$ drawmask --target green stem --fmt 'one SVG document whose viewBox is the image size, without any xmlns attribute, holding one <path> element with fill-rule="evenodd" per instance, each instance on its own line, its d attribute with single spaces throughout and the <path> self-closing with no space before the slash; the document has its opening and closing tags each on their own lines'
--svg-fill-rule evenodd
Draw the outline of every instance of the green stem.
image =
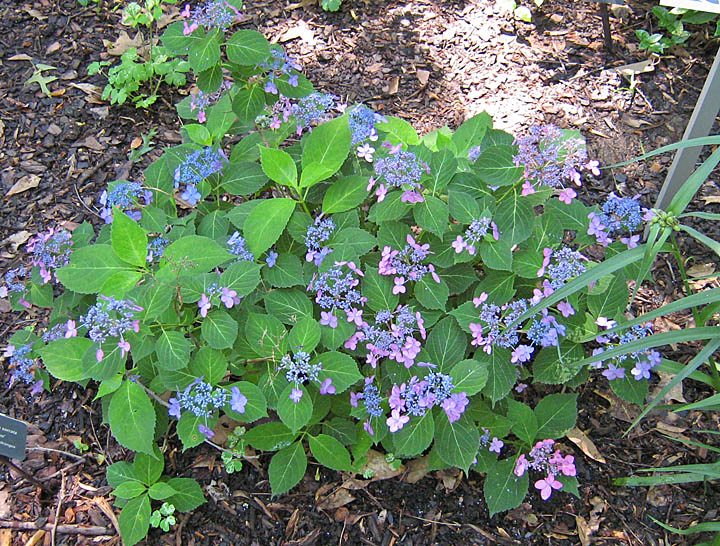
<svg viewBox="0 0 720 546">
<path fill-rule="evenodd" d="M 714 359 L 710 358 L 708 360 L 708 366 L 710 367 L 712 383 L 716 391 L 720 392 L 720 371 L 718 371 L 718 366 Z"/>
<path fill-rule="evenodd" d="M 689 281 L 685 267 L 684 261 L 679 249 L 679 246 L 676 239 L 674 230 L 670 235 L 672 250 L 671 252 L 676 259 L 686 292 L 689 296 L 695 294 L 691 287 Z M 698 325 L 699 317 L 697 308 L 693 307 L 692 312 L 696 323 Z"/>
</svg>

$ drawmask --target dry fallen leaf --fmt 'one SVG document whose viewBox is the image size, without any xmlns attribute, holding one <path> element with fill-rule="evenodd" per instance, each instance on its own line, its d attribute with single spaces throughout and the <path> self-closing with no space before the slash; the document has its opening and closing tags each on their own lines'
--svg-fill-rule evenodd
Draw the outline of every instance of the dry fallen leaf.
<svg viewBox="0 0 720 546">
<path fill-rule="evenodd" d="M 102 144 L 93 136 L 87 136 L 83 141 L 78 143 L 78 146 L 82 146 L 89 149 L 96 151 L 105 151 L 106 146 Z"/>
<path fill-rule="evenodd" d="M 423 458 L 410 460 L 407 465 L 408 471 L 404 477 L 404 481 L 411 484 L 417 483 L 420 480 L 427 475 L 428 461 L 427 456 L 421 457 Z"/>
<path fill-rule="evenodd" d="M 585 455 L 598 462 L 604 464 L 607 462 L 597 448 L 587 435 L 577 428 L 572 428 L 566 435 L 567 438 L 581 449 Z"/>
<path fill-rule="evenodd" d="M 6 488 L 2 488 L 4 489 L 0 489 L 0 519 L 5 519 L 9 518 L 12 513 L 11 503 L 9 501 L 9 493 Z"/>
<path fill-rule="evenodd" d="M 34 188 L 38 186 L 40 181 L 40 177 L 34 174 L 30 174 L 20 178 L 11 188 L 6 195 L 8 197 L 21 193 L 29 189 Z"/>
<path fill-rule="evenodd" d="M 718 203 L 720 203 L 720 196 L 705 196 L 700 198 L 704 200 L 705 204 Z"/>
<path fill-rule="evenodd" d="M 710 275 L 715 272 L 716 265 L 712 263 L 707 263 L 705 264 L 698 264 L 691 267 L 687 270 L 687 274 L 691 277 L 695 278 Z"/>
<path fill-rule="evenodd" d="M 426 70 L 418 69 L 416 74 L 419 81 L 422 86 L 424 86 L 428 83 L 430 75 L 430 72 Z"/>
<path fill-rule="evenodd" d="M 51 54 L 57 51 L 61 48 L 61 45 L 59 41 L 55 41 L 48 46 L 45 53 L 47 55 Z"/>
<path fill-rule="evenodd" d="M 353 502 L 355 498 L 347 489 L 340 487 L 327 496 L 322 497 L 317 500 L 317 508 L 320 510 L 333 510 L 341 507 Z"/>
<path fill-rule="evenodd" d="M 1 242 L 4 245 L 9 243 L 11 246 L 12 252 L 16 252 L 18 247 L 29 239 L 32 234 L 28 231 L 22 230 L 11 235 Z"/>
<path fill-rule="evenodd" d="M 680 382 L 668 391 L 660 402 L 664 404 L 669 403 L 672 401 L 676 401 L 682 403 L 687 403 L 687 401 L 684 397 L 682 382 Z M 669 384 L 671 380 L 675 377 L 675 374 L 670 374 L 659 370 L 658 373 L 660 380 L 653 390 L 650 396 L 653 400 L 665 386 Z"/>
<path fill-rule="evenodd" d="M 32 57 L 26 54 L 17 54 L 8 58 L 9 61 L 27 61 L 32 62 Z"/>
<path fill-rule="evenodd" d="M 297 24 L 286 31 L 279 37 L 279 41 L 283 43 L 298 38 L 310 45 L 314 45 L 316 41 L 313 31 L 305 21 L 300 20 Z"/>
<path fill-rule="evenodd" d="M 401 465 L 395 470 L 390 466 L 386 459 L 385 455 L 375 450 L 370 449 L 367 453 L 368 461 L 361 469 L 360 473 L 363 474 L 368 470 L 372 471 L 372 476 L 371 481 L 375 481 L 392 478 L 402 474 L 405 470 L 404 465 Z"/>
<path fill-rule="evenodd" d="M 399 89 L 399 84 L 400 78 L 396 76 L 395 75 L 390 81 L 387 87 L 387 93 L 391 95 L 397 94 Z"/>
<path fill-rule="evenodd" d="M 11 546 L 12 542 L 12 531 L 9 529 L 4 529 L 0 531 L 0 546 Z"/>
<path fill-rule="evenodd" d="M 654 64 L 651 58 L 646 60 L 621 66 L 615 69 L 617 72 L 626 77 L 629 78 L 634 75 L 654 71 Z"/>
<path fill-rule="evenodd" d="M 581 516 L 575 516 L 575 519 L 578 532 L 578 536 L 582 546 L 588 546 L 592 543 L 590 539 L 591 531 L 586 520 Z"/>
<path fill-rule="evenodd" d="M 121 31 L 114 43 L 107 40 L 103 40 L 103 45 L 108 48 L 108 54 L 116 56 L 120 56 L 126 52 L 131 47 L 139 48 L 143 45 L 144 41 L 142 34 L 139 30 L 133 39 L 125 31 Z"/>
</svg>

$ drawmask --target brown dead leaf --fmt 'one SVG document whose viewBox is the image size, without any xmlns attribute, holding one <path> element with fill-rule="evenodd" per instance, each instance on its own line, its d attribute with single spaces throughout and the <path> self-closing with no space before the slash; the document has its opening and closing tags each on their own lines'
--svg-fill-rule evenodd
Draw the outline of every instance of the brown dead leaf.
<svg viewBox="0 0 720 546">
<path fill-rule="evenodd" d="M 26 54 L 17 54 L 8 58 L 8 61 L 27 61 L 32 62 L 32 57 Z"/>
<path fill-rule="evenodd" d="M 387 87 L 382 90 L 386 90 L 389 95 L 394 95 L 398 93 L 399 89 L 399 86 L 400 78 L 396 76 L 391 78 L 389 82 Z"/>
<path fill-rule="evenodd" d="M 142 138 L 140 137 L 136 137 L 131 141 L 130 147 L 134 150 L 140 147 L 142 143 Z"/>
<path fill-rule="evenodd" d="M 93 136 L 88 136 L 82 141 L 77 143 L 76 146 L 80 146 L 96 151 L 105 151 L 106 146 L 102 144 Z"/>
<path fill-rule="evenodd" d="M 714 273 L 716 268 L 715 264 L 711 263 L 704 264 L 697 264 L 687 269 L 687 274 L 691 277 L 696 278 L 710 275 Z"/>
<path fill-rule="evenodd" d="M 299 38 L 304 42 L 311 46 L 315 44 L 316 40 L 313 31 L 305 21 L 300 20 L 296 25 L 290 28 L 281 35 L 278 40 L 283 43 Z"/>
<path fill-rule="evenodd" d="M 646 502 L 656 507 L 667 507 L 672 501 L 672 488 L 668 485 L 660 485 L 656 486 L 651 486 L 648 491 L 646 498 Z"/>
<path fill-rule="evenodd" d="M 48 46 L 45 53 L 47 55 L 49 55 L 57 51 L 61 48 L 61 45 L 59 41 L 55 41 Z"/>
<path fill-rule="evenodd" d="M 448 492 L 452 492 L 457 488 L 461 481 L 462 477 L 462 471 L 456 468 L 445 470 L 440 470 L 435 473 L 436 477 L 442 482 L 443 486 Z"/>
<path fill-rule="evenodd" d="M 411 484 L 417 483 L 420 480 L 427 475 L 428 463 L 427 455 L 421 458 L 409 461 L 407 466 L 408 470 L 404 477 L 404 481 Z"/>
<path fill-rule="evenodd" d="M 539 522 L 538 518 L 530 504 L 526 502 L 522 504 L 516 508 L 508 511 L 506 515 L 511 518 L 518 521 L 522 521 L 527 523 L 532 526 L 536 526 Z"/>
<path fill-rule="evenodd" d="M 682 382 L 680 382 L 668 391 L 660 402 L 662 404 L 666 404 L 675 401 L 682 403 L 687 403 L 687 401 L 684 397 Z M 669 384 L 671 380 L 675 377 L 675 374 L 671 374 L 661 371 L 657 371 L 660 380 L 651 393 L 650 397 L 654 399 L 665 386 Z"/>
<path fill-rule="evenodd" d="M 94 497 L 93 500 L 94 503 L 112 523 L 119 536 L 120 532 L 119 524 L 118 520 L 112 508 L 107 500 L 103 497 Z"/>
<path fill-rule="evenodd" d="M 117 39 L 113 43 L 107 40 L 103 40 L 103 45 L 107 48 L 109 55 L 120 56 L 126 52 L 131 47 L 139 48 L 143 45 L 144 41 L 142 33 L 138 31 L 134 38 L 130 38 L 127 32 L 121 31 Z"/>
<path fill-rule="evenodd" d="M 16 252 L 18 247 L 29 239 L 32 234 L 30 232 L 23 230 L 24 231 L 17 232 L 11 235 L 1 242 L 3 245 L 10 244 L 13 253 Z"/>
<path fill-rule="evenodd" d="M 38 186 L 41 179 L 40 177 L 34 174 L 30 174 L 20 178 L 11 188 L 6 195 L 8 197 L 18 194 Z"/>
<path fill-rule="evenodd" d="M 656 161 L 652 163 L 650 167 L 650 171 L 657 174 L 658 173 L 663 170 L 663 165 Z"/>
<path fill-rule="evenodd" d="M 578 532 L 578 536 L 582 546 L 589 546 L 591 543 L 590 539 L 591 531 L 586 520 L 581 516 L 575 516 L 575 519 Z"/>
<path fill-rule="evenodd" d="M 611 391 L 605 392 L 595 390 L 594 392 L 599 396 L 606 400 L 610 405 L 609 411 L 610 415 L 625 422 L 632 423 L 637 417 L 641 411 L 636 405 L 625 401 L 620 398 Z"/>
<path fill-rule="evenodd" d="M 655 66 L 651 58 L 643 61 L 638 62 L 624 65 L 614 69 L 623 76 L 629 78 L 635 75 L 643 73 L 650 72 L 654 71 Z"/>
<path fill-rule="evenodd" d="M 705 196 L 700 198 L 705 202 L 705 204 L 720 203 L 720 196 Z"/>
<path fill-rule="evenodd" d="M 47 19 L 47 16 L 42 15 L 42 13 L 35 9 L 24 5 L 23 9 L 27 14 L 39 20 L 42 20 Z"/>
<path fill-rule="evenodd" d="M 418 69 L 416 73 L 416 75 L 420 83 L 423 88 L 428 83 L 430 75 L 430 72 L 426 70 Z"/>
<path fill-rule="evenodd" d="M 4 529 L 0 531 L 0 546 L 11 546 L 12 542 L 12 531 L 9 529 Z"/>
<path fill-rule="evenodd" d="M 37 546 L 43 539 L 47 531 L 41 529 L 35 532 L 30 539 L 26 542 L 24 546 Z"/>
<path fill-rule="evenodd" d="M 5 487 L 2 489 L 0 489 L 0 519 L 6 519 L 10 517 L 12 513 L 11 503 L 9 497 L 9 491 Z"/>
<path fill-rule="evenodd" d="M 404 465 L 400 465 L 397 470 L 393 470 L 387 461 L 384 454 L 372 449 L 367 452 L 368 461 L 361 469 L 360 473 L 362 474 L 368 470 L 372 471 L 372 476 L 371 481 L 377 481 L 392 478 L 402 474 L 405 470 Z"/>
<path fill-rule="evenodd" d="M 339 487 L 329 495 L 319 498 L 316 505 L 319 510 L 325 510 L 330 511 L 342 507 L 352 502 L 356 499 L 348 490 L 343 487 Z"/>
<path fill-rule="evenodd" d="M 567 438 L 581 449 L 583 453 L 592 459 L 603 464 L 607 462 L 597 448 L 587 435 L 577 428 L 572 428 L 566 435 Z"/>
</svg>

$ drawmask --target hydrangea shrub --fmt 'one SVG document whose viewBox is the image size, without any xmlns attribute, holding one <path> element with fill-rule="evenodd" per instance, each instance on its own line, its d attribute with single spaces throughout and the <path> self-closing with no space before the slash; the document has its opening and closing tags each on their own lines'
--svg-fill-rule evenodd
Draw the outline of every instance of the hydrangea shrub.
<svg viewBox="0 0 720 546">
<path fill-rule="evenodd" d="M 98 200 L 105 225 L 96 234 L 90 225 L 41 235 L 31 241 L 32 267 L 7 272 L 2 290 L 18 311 L 32 305 L 53 308 L 45 333 L 16 332 L 5 352 L 14 380 L 33 384 L 38 393 L 51 379 L 97 384 L 105 418 L 116 441 L 137 454 L 134 462 L 110 465 L 107 478 L 123 508 L 120 521 L 127 544 L 145 535 L 122 524 L 139 520 L 146 534 L 153 501 L 165 501 L 186 512 L 202 502 L 202 494 L 194 481 L 161 476 L 163 456 L 158 446 L 163 435 L 175 433 L 186 450 L 206 442 L 220 449 L 228 472 L 239 470 L 246 447 L 271 454 L 268 472 L 273 495 L 291 490 L 304 476 L 309 455 L 332 470 L 364 474 L 369 449 L 381 449 L 400 460 L 426 455 L 429 470 L 456 467 L 485 474 L 485 497 L 491 514 L 519 506 L 531 485 L 544 500 L 557 490 L 578 494 L 574 459 L 557 441 L 577 423 L 577 394 L 571 392 L 599 368 L 620 397 L 641 403 L 659 354 L 648 349 L 606 358 L 602 353 L 651 333 L 647 324 L 621 334 L 603 332 L 623 321 L 629 295 L 626 280 L 637 273 L 635 253 L 613 272 L 600 275 L 551 305 L 542 305 L 574 279 L 600 266 L 592 257 L 635 252 L 645 212 L 633 199 L 611 196 L 604 205 L 588 207 L 575 198 L 583 176 L 599 173 L 578 134 L 545 126 L 517 138 L 496 128 L 484 112 L 466 121 L 454 133 L 444 130 L 421 136 L 403 119 L 377 114 L 365 105 L 343 105 L 333 96 L 314 91 L 290 57 L 253 30 L 238 30 L 224 43 L 226 60 L 221 57 L 222 25 L 213 26 L 205 19 L 216 11 L 205 8 L 170 26 L 162 40 L 167 48 L 189 56 L 202 91 L 179 104 L 184 140 L 147 168 L 141 181 L 117 181 Z M 220 418 L 237 425 L 222 446 L 215 442 Z M 531 405 L 526 390 L 531 383 L 549 385 L 540 392 L 555 391 Z M 591 348 L 581 341 L 598 336 Z"/>
</svg>

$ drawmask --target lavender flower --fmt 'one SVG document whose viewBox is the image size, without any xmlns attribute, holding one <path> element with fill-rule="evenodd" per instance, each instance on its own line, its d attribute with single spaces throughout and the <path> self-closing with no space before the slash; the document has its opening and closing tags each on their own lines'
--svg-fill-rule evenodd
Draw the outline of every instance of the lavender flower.
<svg viewBox="0 0 720 546">
<path fill-rule="evenodd" d="M 174 186 L 177 190 L 183 184 L 189 185 L 195 188 L 206 178 L 221 171 L 228 162 L 227 158 L 222 150 L 215 150 L 209 146 L 201 150 L 197 150 L 189 154 L 181 164 L 176 167 L 174 174 Z"/>
<path fill-rule="evenodd" d="M 336 95 L 314 92 L 309 95 L 300 99 L 292 108 L 292 115 L 296 118 L 297 124 L 297 132 L 300 133 L 303 129 L 319 123 L 325 120 L 329 117 L 329 110 L 333 108 L 337 99 Z"/>
<path fill-rule="evenodd" d="M 213 93 L 207 94 L 200 90 L 191 96 L 190 109 L 192 111 L 198 110 L 198 121 L 201 123 L 205 123 L 206 119 L 206 109 L 217 103 L 226 91 L 230 89 L 232 85 L 230 81 L 224 80 L 219 89 Z"/>
<path fill-rule="evenodd" d="M 360 292 L 357 288 L 360 281 L 354 277 L 352 270 L 344 274 L 341 267 L 336 266 L 321 274 L 311 281 L 307 289 L 316 291 L 316 295 L 315 302 L 323 309 L 329 310 L 337 308 L 347 310 L 364 305 L 365 301 Z"/>
<path fill-rule="evenodd" d="M 401 251 L 395 250 L 388 246 L 384 246 L 378 268 L 378 273 L 382 275 L 395 275 L 395 282 L 394 293 L 404 293 L 404 284 L 409 280 L 416 282 L 421 280 L 428 272 L 436 283 L 441 282 L 432 264 L 426 265 L 422 263 L 432 253 L 429 249 L 429 244 L 419 245 L 409 233 L 406 238 L 407 243 Z"/>
<path fill-rule="evenodd" d="M 621 355 L 607 360 L 607 369 L 601 373 L 609 380 L 612 380 L 625 377 L 626 365 L 634 363 L 631 374 L 637 380 L 649 379 L 653 368 L 659 365 L 662 359 L 661 354 L 652 348 Z M 595 339 L 604 346 L 594 349 L 593 355 L 601 355 L 606 349 L 624 345 L 652 334 L 652 323 L 647 323 L 643 325 L 636 325 L 630 328 L 621 335 L 617 333 L 603 334 Z M 600 326 L 610 329 L 616 325 L 615 321 L 600 316 L 596 322 Z M 603 368 L 603 361 L 601 360 L 590 366 L 597 369 Z"/>
<path fill-rule="evenodd" d="M 144 309 L 127 300 L 117 300 L 113 297 L 100 295 L 97 302 L 88 309 L 87 313 L 80 318 L 80 325 L 88 330 L 87 335 L 93 342 L 103 343 L 109 338 L 119 338 L 118 345 L 124 350 L 129 349 L 129 344 L 125 342 L 123 335 L 129 331 L 139 332 L 139 320 L 135 319 L 135 315 Z M 98 361 L 102 360 L 102 350 L 98 349 Z"/>
<path fill-rule="evenodd" d="M 255 259 L 254 255 L 246 247 L 246 240 L 236 231 L 228 238 L 227 243 L 230 253 L 237 256 L 237 261 L 254 261 Z"/>
<path fill-rule="evenodd" d="M 456 241 L 452 242 L 452 246 L 458 254 L 466 250 L 471 255 L 475 255 L 476 251 L 476 247 L 485 237 L 491 228 L 494 240 L 499 240 L 499 233 L 497 227 L 490 217 L 483 217 L 479 219 L 474 219 L 466 230 L 464 236 L 458 235 Z"/>
<path fill-rule="evenodd" d="M 218 28 L 225 32 L 234 20 L 240 20 L 240 13 L 232 4 L 224 0 L 210 0 L 191 11 L 188 3 L 180 14 L 189 21 L 184 21 L 183 35 L 189 35 L 202 25 L 207 30 Z"/>
<path fill-rule="evenodd" d="M 30 241 L 27 246 L 27 250 L 32 252 L 31 264 L 39 268 L 39 274 L 44 284 L 50 281 L 55 270 L 68 264 L 73 245 L 71 233 L 64 229 L 57 231 L 51 228 L 47 232 L 39 234 Z"/>
<path fill-rule="evenodd" d="M 382 177 L 389 186 L 396 187 L 409 186 L 416 189 L 421 187 L 419 183 L 424 172 L 429 173 L 429 167 L 417 157 L 414 153 L 404 150 L 400 150 L 394 154 L 387 157 L 378 159 L 374 164 L 374 171 L 378 178 Z"/>
<path fill-rule="evenodd" d="M 32 343 L 31 343 L 16 348 L 10 344 L 6 349 L 4 356 L 9 357 L 8 368 L 10 372 L 10 378 L 8 387 L 11 387 L 16 381 L 20 381 L 26 384 L 30 384 L 34 382 L 34 371 L 36 367 L 36 360 L 28 357 L 32 349 Z"/>
<path fill-rule="evenodd" d="M 152 200 L 152 192 L 142 190 L 142 185 L 138 182 L 131 182 L 121 181 L 113 186 L 109 191 L 105 190 L 101 193 L 99 201 L 101 205 L 100 214 L 101 218 L 107 223 L 112 223 L 113 216 L 112 207 L 116 206 L 122 210 L 132 218 L 137 221 L 140 219 L 139 200 L 141 196 L 145 199 L 145 204 L 149 204 Z"/>
<path fill-rule="evenodd" d="M 319 217 L 315 219 L 314 224 L 308 227 L 304 240 L 307 249 L 306 258 L 306 262 L 313 262 L 318 268 L 324 259 L 333 250 L 329 248 L 321 245 L 326 242 L 331 236 L 335 228 L 335 224 L 332 218 L 322 219 Z"/>
<path fill-rule="evenodd" d="M 379 123 L 387 123 L 387 119 L 383 116 L 374 112 L 369 108 L 363 105 L 358 105 L 349 110 L 348 117 L 349 124 L 352 136 L 352 145 L 354 146 L 364 141 L 369 140 L 374 141 L 378 139 L 378 134 L 374 124 Z"/>
</svg>

